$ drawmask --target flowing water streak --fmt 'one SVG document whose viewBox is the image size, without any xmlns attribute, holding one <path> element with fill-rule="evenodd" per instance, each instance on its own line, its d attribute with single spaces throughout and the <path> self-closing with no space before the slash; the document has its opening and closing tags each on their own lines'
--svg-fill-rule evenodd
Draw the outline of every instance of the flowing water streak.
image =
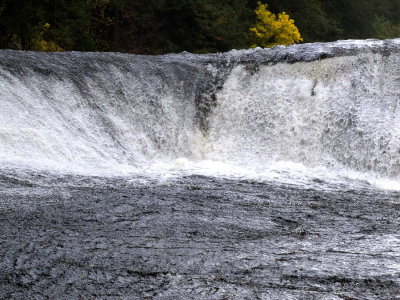
<svg viewBox="0 0 400 300">
<path fill-rule="evenodd" d="M 381 181 L 380 185 L 388 189 L 399 180 L 400 168 L 400 40 L 371 41 L 340 41 L 335 43 L 298 45 L 287 47 L 233 51 L 224 54 L 204 55 L 181 54 L 161 56 L 141 56 L 107 53 L 56 53 L 50 54 L 27 52 L 0 51 L 0 163 L 3 168 L 23 168 L 49 170 L 58 172 L 110 176 L 148 172 L 154 174 L 197 174 L 260 178 L 300 183 L 343 180 L 358 178 L 375 181 L 390 177 L 393 181 Z"/>
</svg>

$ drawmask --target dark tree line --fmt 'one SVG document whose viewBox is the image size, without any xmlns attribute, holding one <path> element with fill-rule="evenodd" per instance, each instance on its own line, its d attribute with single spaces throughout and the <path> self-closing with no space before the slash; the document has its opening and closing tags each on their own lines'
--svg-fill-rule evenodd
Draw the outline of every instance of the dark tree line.
<svg viewBox="0 0 400 300">
<path fill-rule="evenodd" d="M 200 53 L 222 51 L 233 49 L 248 48 L 250 44 L 248 40 L 249 29 L 255 22 L 255 10 L 258 0 L 90 0 L 0 0 L 0 48 L 46 51 L 74 50 L 83 51 L 114 51 L 147 54 L 156 54 L 185 51 Z M 400 37 L 400 0 L 268 0 L 270 11 L 277 13 L 285 11 L 294 20 L 305 42 L 330 41 L 341 39 L 389 38 Z"/>
</svg>

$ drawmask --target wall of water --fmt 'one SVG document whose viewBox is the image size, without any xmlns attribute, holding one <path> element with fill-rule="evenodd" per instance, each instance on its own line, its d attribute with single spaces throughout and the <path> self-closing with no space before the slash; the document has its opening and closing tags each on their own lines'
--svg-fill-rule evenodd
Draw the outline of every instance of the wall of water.
<svg viewBox="0 0 400 300">
<path fill-rule="evenodd" d="M 235 67 L 218 95 L 218 105 L 212 114 L 209 134 L 213 151 L 209 156 L 213 159 L 233 160 L 245 165 L 254 165 L 267 164 L 272 160 L 283 160 L 303 163 L 308 166 L 323 166 L 336 168 L 347 167 L 363 171 L 374 171 L 388 175 L 399 175 L 400 168 L 400 53 L 385 56 L 380 53 L 365 53 L 354 56 L 337 57 L 311 62 L 300 62 L 292 64 L 280 63 L 270 66 L 261 66 L 256 73 L 249 71 L 242 64 Z"/>
<path fill-rule="evenodd" d="M 205 68 L 201 69 L 186 61 L 177 61 L 173 58 L 163 57 L 141 57 L 117 54 L 83 54 L 79 53 L 49 54 L 5 52 L 0 69 L 0 160 L 3 165 L 7 164 L 28 167 L 41 167 L 59 170 L 100 173 L 132 171 L 155 159 L 166 159 L 178 156 L 192 156 L 188 140 L 197 127 L 195 99 L 204 77 L 210 72 Z"/>
<path fill-rule="evenodd" d="M 396 178 L 400 175 L 400 40 L 385 41 L 349 41 L 236 51 L 211 55 L 194 55 L 186 53 L 162 56 L 140 56 L 109 53 L 46 53 L 0 51 L 0 163 L 3 168 L 28 168 L 88 174 L 124 174 L 147 169 L 159 164 L 175 164 L 183 159 L 195 162 L 222 163 L 246 169 L 262 170 L 279 161 L 298 163 L 310 168 L 321 167 L 333 170 L 349 169 L 359 172 L 369 172 Z"/>
</svg>

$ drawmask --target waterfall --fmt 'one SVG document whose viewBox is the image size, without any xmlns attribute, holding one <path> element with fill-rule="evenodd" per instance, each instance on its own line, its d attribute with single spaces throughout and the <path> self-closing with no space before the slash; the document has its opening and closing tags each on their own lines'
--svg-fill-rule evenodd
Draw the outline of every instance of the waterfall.
<svg viewBox="0 0 400 300">
<path fill-rule="evenodd" d="M 400 39 L 383 41 L 373 40 L 307 44 L 267 49 L 235 50 L 225 53 L 202 55 L 184 53 L 159 56 L 145 56 L 111 53 L 39 53 L 4 50 L 0 52 L 0 168 L 18 168 L 93 175 L 115 175 L 132 174 L 149 170 L 160 173 L 172 170 L 210 174 L 211 169 L 226 174 L 262 174 L 272 176 L 269 170 L 309 170 L 314 175 L 323 169 L 326 174 L 345 172 L 367 174 L 397 180 L 400 174 Z"/>
</svg>

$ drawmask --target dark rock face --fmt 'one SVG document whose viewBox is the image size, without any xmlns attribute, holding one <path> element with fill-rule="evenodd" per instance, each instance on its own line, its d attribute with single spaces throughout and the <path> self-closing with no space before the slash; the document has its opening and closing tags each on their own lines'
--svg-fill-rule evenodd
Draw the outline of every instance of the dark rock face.
<svg viewBox="0 0 400 300">
<path fill-rule="evenodd" d="M 114 179 L 103 179 L 102 184 L 81 177 L 81 186 L 72 183 L 50 187 L 30 185 L 25 182 L 10 181 L 0 190 L 0 299 L 141 299 L 145 298 L 164 299 L 395 299 L 400 296 L 400 223 L 399 194 L 365 189 L 357 191 L 345 190 L 325 191 L 246 181 L 238 181 L 192 176 L 159 185 L 134 185 Z"/>
</svg>

